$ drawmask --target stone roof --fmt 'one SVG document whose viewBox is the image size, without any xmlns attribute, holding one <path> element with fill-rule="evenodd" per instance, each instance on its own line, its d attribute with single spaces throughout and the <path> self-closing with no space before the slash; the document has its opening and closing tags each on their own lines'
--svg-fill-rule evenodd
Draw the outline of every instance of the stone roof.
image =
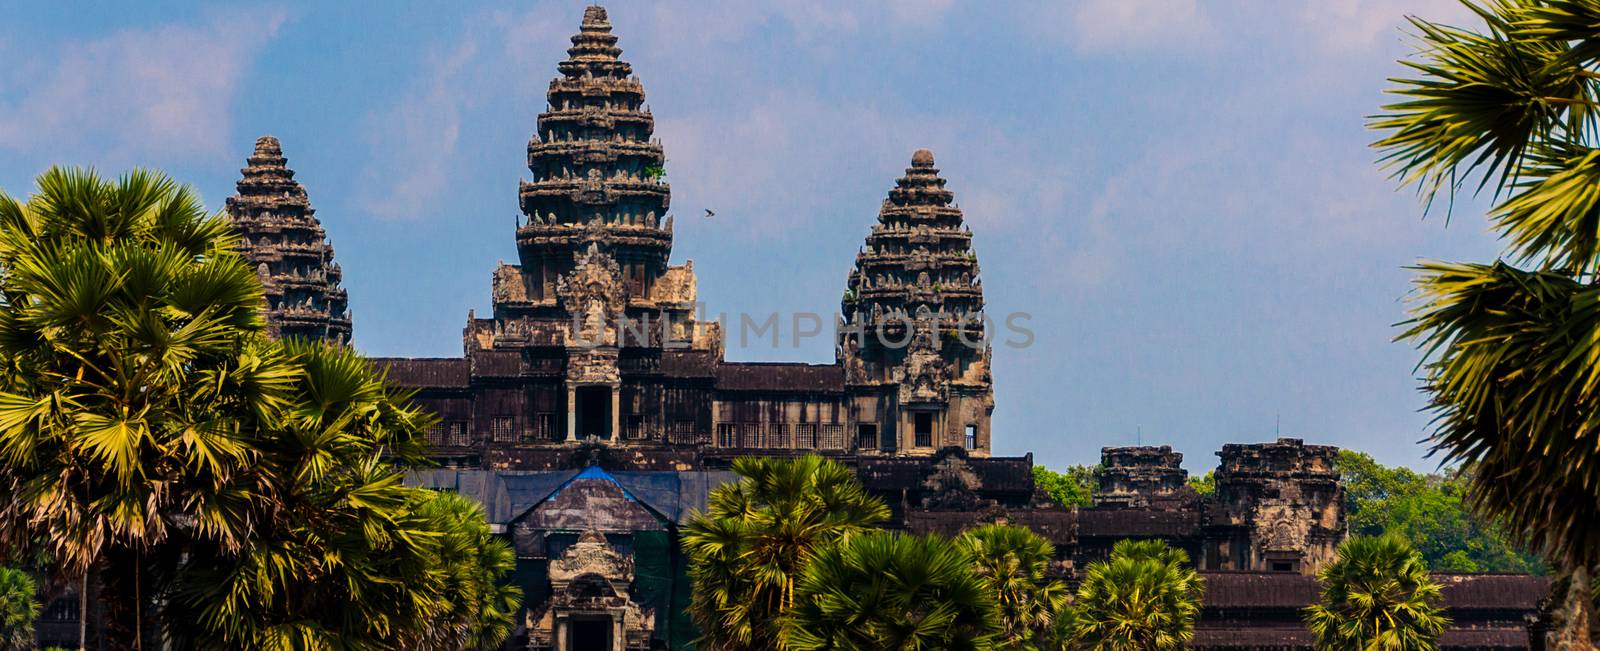
<svg viewBox="0 0 1600 651">
<path fill-rule="evenodd" d="M 1301 608 L 1316 601 L 1321 593 L 1315 577 L 1292 573 L 1228 572 L 1201 572 L 1207 584 L 1205 606 L 1209 608 Z M 1432 578 L 1441 584 L 1445 605 L 1453 611 L 1487 609 L 1533 610 L 1548 591 L 1549 578 L 1517 574 L 1473 574 L 1435 573 Z M 1080 510 L 1080 517 L 1088 512 Z"/>
<path fill-rule="evenodd" d="M 411 485 L 457 492 L 484 505 L 487 520 L 492 524 L 505 525 L 518 518 L 580 478 L 613 481 L 623 489 L 631 499 L 636 499 L 664 518 L 680 523 L 686 522 L 694 513 L 705 511 L 710 491 L 723 484 L 738 481 L 738 476 L 729 471 L 604 471 L 595 465 L 583 470 L 537 471 L 505 471 L 450 469 L 413 471 L 407 475 L 406 482 Z"/>
<path fill-rule="evenodd" d="M 237 185 L 237 194 L 226 200 L 225 209 L 240 237 L 239 252 L 256 270 L 262 282 L 267 303 L 265 313 L 269 333 L 275 336 L 318 339 L 340 344 L 348 343 L 352 332 L 346 292 L 340 285 L 343 271 L 334 260 L 334 252 L 301 184 L 294 180 L 294 172 L 287 165 L 279 140 L 271 135 L 259 138 Z"/>
<path fill-rule="evenodd" d="M 371 361 L 386 374 L 389 381 L 399 385 L 417 388 L 467 388 L 470 384 L 468 359 L 464 358 L 373 358 Z"/>
<path fill-rule="evenodd" d="M 527 164 L 532 177 L 519 186 L 520 205 L 525 218 L 516 235 L 524 269 L 535 270 L 548 261 L 570 260 L 593 244 L 600 244 L 608 256 L 646 264 L 649 278 L 665 276 L 672 238 L 667 211 L 670 201 L 670 187 L 662 181 L 666 159 L 661 145 L 653 139 L 654 119 L 644 104 L 644 88 L 623 59 L 605 9 L 594 5 L 586 10 L 578 33 L 572 37 L 567 59 L 557 65 L 560 75 L 549 83 L 546 110 L 538 115 L 537 130 L 527 145 Z M 556 267 L 563 273 L 572 267 L 564 262 Z M 646 299 L 642 293 L 629 299 Z"/>
<path fill-rule="evenodd" d="M 817 365 L 798 363 L 722 363 L 716 367 L 717 386 L 721 390 L 736 391 L 789 392 L 815 392 L 842 393 L 844 388 L 844 378 L 843 367 L 837 364 Z"/>
<path fill-rule="evenodd" d="M 847 293 L 841 308 L 848 324 L 860 324 L 872 333 L 887 325 L 917 319 L 922 313 L 943 314 L 952 322 L 966 317 L 981 325 L 983 299 L 977 259 L 971 248 L 971 232 L 964 226 L 962 213 L 934 164 L 933 154 L 924 148 L 913 153 L 912 164 L 898 180 L 880 209 L 878 221 L 866 239 L 847 281 Z M 978 339 L 983 327 L 978 324 L 969 331 Z"/>
<path fill-rule="evenodd" d="M 1177 538 L 1194 536 L 1199 530 L 1201 517 L 1197 511 L 1166 511 L 1147 509 L 1116 508 L 1112 509 L 1080 509 L 1078 517 L 1079 526 L 1078 533 L 1080 537 L 1122 538 L 1129 537 L 1168 537 Z"/>
</svg>

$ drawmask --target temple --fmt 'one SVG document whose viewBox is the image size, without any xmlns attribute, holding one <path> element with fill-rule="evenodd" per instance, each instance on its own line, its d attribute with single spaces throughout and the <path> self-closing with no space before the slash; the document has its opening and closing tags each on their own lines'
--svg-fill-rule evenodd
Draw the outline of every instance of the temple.
<svg viewBox="0 0 1600 651">
<path fill-rule="evenodd" d="M 340 286 L 342 271 L 333 260 L 333 250 L 301 184 L 296 181 L 276 137 L 266 136 L 259 138 L 237 185 L 237 194 L 227 200 L 225 209 L 239 234 L 241 254 L 255 266 L 263 284 L 267 302 L 265 316 L 271 335 L 346 343 L 352 331 L 346 292 Z"/>
<path fill-rule="evenodd" d="M 981 458 L 990 452 L 989 418 L 993 404 L 978 266 L 962 216 L 927 150 L 918 150 L 888 196 L 848 279 L 835 364 L 740 363 L 724 360 L 724 324 L 698 320 L 693 262 L 671 265 L 670 186 L 663 180 L 665 157 L 641 83 L 621 56 L 604 9 L 590 7 L 548 91 L 548 104 L 526 149 L 530 179 L 518 188 L 523 219 L 516 230 L 518 264 L 501 264 L 492 273 L 492 315 L 468 315 L 460 358 L 382 360 L 395 380 L 419 388 L 418 398 L 442 417 L 431 439 L 441 459 L 455 466 L 503 469 L 543 467 L 579 441 L 597 441 L 659 457 L 706 451 L 813 450 L 873 456 L 927 456 L 953 445 Z"/>
<path fill-rule="evenodd" d="M 880 206 L 846 279 L 833 364 L 749 363 L 724 359 L 724 324 L 699 317 L 694 263 L 672 264 L 673 227 L 664 153 L 639 79 L 622 56 L 604 8 L 589 7 L 548 91 L 548 102 L 527 145 L 528 179 L 519 188 L 518 261 L 492 269 L 492 314 L 467 314 L 461 357 L 378 359 L 392 381 L 417 389 L 416 400 L 440 417 L 427 439 L 440 468 L 416 473 L 412 483 L 463 493 L 483 503 L 493 527 L 513 542 L 526 605 L 508 649 L 688 649 L 697 635 L 686 614 L 689 586 L 677 533 L 717 486 L 735 480 L 729 464 L 736 456 L 823 454 L 846 465 L 892 508 L 890 528 L 953 535 L 978 523 L 1003 522 L 1028 526 L 1056 544 L 1058 573 L 1072 580 L 1124 538 L 1160 538 L 1186 550 L 1209 584 L 1195 649 L 1310 649 L 1298 612 L 1316 597 L 1315 575 L 1346 534 L 1344 491 L 1333 463 L 1338 450 L 1293 439 L 1225 446 L 1213 471 L 1215 491 L 1202 495 L 1189 486 L 1182 455 L 1167 447 L 1105 448 L 1092 506 L 1056 505 L 1034 485 L 1032 456 L 994 457 L 990 417 L 995 406 L 983 288 L 971 233 L 929 150 L 916 150 Z M 267 318 L 275 334 L 345 343 L 351 332 L 338 264 L 275 138 L 261 138 L 227 207 L 241 233 L 243 254 L 256 264 L 268 289 Z M 1473 575 L 1449 578 L 1444 594 L 1454 624 L 1443 645 L 1450 650 L 1527 648 L 1546 583 L 1538 577 Z"/>
</svg>

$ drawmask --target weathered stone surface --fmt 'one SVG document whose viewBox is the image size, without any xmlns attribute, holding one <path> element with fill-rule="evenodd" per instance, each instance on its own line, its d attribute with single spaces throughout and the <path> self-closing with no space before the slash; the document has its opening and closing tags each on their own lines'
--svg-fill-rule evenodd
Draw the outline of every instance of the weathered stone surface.
<svg viewBox="0 0 1600 651">
<path fill-rule="evenodd" d="M 340 285 L 342 270 L 333 259 L 333 250 L 301 184 L 296 181 L 276 137 L 266 136 L 259 138 L 237 185 L 237 194 L 226 201 L 226 210 L 240 236 L 240 253 L 258 270 L 266 295 L 265 315 L 270 335 L 323 340 L 338 344 L 348 343 L 352 327 L 346 292 Z"/>
<path fill-rule="evenodd" d="M 1306 445 L 1299 439 L 1283 438 L 1268 444 L 1227 444 L 1218 454 L 1222 461 L 1215 474 L 1216 498 L 1220 512 L 1213 520 L 1216 541 L 1211 551 L 1218 556 L 1217 565 L 1231 569 L 1266 570 L 1293 570 L 1310 573 L 1332 558 L 1346 530 L 1344 491 L 1334 466 L 1338 448 L 1330 446 Z"/>
<path fill-rule="evenodd" d="M 1183 454 L 1172 451 L 1170 446 L 1110 447 L 1102 449 L 1102 467 L 1099 479 L 1099 490 L 1095 497 L 1096 506 L 1113 505 L 1131 507 L 1150 507 L 1153 499 L 1172 495 L 1185 487 L 1187 472 L 1181 468 Z"/>
<path fill-rule="evenodd" d="M 952 445 L 968 447 L 980 456 L 991 450 L 989 421 L 993 406 L 990 350 L 985 335 L 983 292 L 970 231 L 935 165 L 932 152 L 920 148 L 880 208 L 878 220 L 857 256 L 841 305 L 843 320 L 837 354 L 849 384 L 902 406 L 896 421 L 896 449 L 930 451 Z"/>
</svg>

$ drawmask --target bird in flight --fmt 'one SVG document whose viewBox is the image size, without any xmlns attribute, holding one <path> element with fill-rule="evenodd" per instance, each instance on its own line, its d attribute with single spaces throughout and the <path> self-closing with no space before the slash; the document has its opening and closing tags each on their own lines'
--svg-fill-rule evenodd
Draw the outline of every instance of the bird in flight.
<svg viewBox="0 0 1600 651">
<path fill-rule="evenodd" d="M 706 218 L 710 218 L 715 216 L 715 213 L 710 209 L 705 209 L 705 216 Z"/>
</svg>

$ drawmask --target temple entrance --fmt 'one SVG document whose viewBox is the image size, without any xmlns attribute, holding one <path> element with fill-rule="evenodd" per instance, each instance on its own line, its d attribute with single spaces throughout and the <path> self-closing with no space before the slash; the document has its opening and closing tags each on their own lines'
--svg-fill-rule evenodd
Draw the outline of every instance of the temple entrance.
<svg viewBox="0 0 1600 651">
<path fill-rule="evenodd" d="M 613 625 L 611 618 L 588 618 L 586 619 L 573 619 L 571 623 L 570 643 L 568 647 L 571 651 L 613 651 L 611 636 Z"/>
<path fill-rule="evenodd" d="M 577 418 L 576 436 L 580 439 L 593 436 L 603 439 L 609 439 L 611 435 L 611 405 L 612 389 L 608 386 L 584 386 L 576 388 L 575 394 L 577 403 L 575 411 Z"/>
<path fill-rule="evenodd" d="M 919 447 L 931 447 L 933 444 L 934 420 L 935 413 L 931 412 L 923 411 L 913 412 L 914 424 L 915 445 Z"/>
</svg>

